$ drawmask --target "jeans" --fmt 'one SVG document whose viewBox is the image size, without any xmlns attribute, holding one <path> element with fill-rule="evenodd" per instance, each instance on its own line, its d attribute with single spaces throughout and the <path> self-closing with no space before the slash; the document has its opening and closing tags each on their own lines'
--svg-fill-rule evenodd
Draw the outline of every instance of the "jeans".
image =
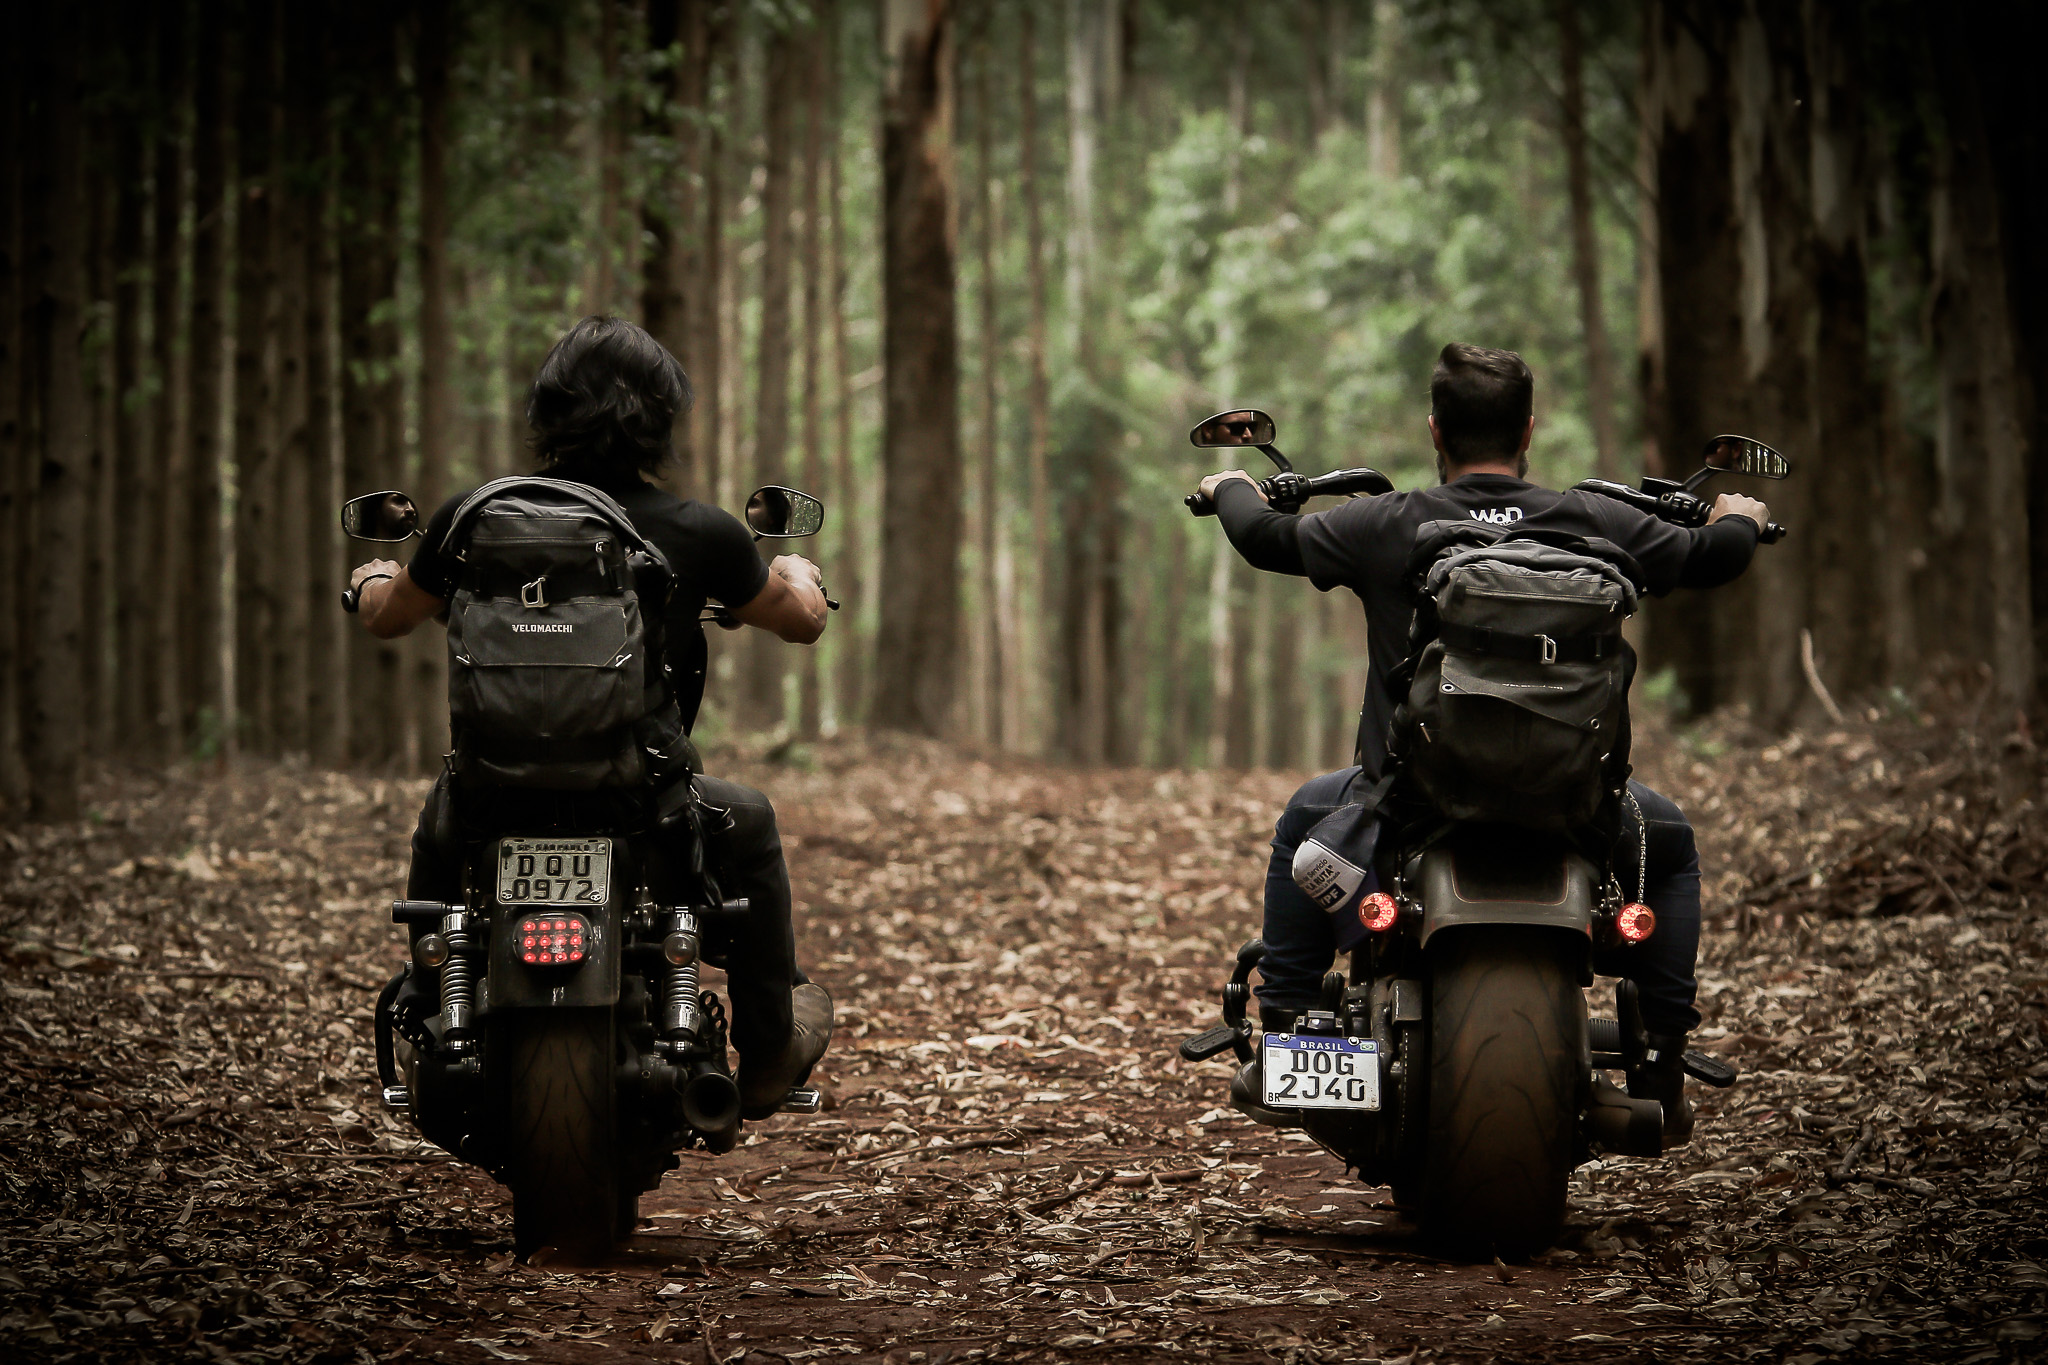
<svg viewBox="0 0 2048 1365">
<path fill-rule="evenodd" d="M 1631 812 L 1625 815 L 1614 870 L 1627 900 L 1640 898 L 1656 912 L 1656 930 L 1647 941 L 1595 951 L 1592 964 L 1597 973 L 1636 982 L 1646 1031 L 1664 1035 L 1688 1034 L 1697 1024 L 1695 965 L 1701 931 L 1700 866 L 1691 826 L 1675 803 L 1633 780 L 1627 786 L 1643 818 L 1640 827 Z M 1335 940 L 1329 917 L 1292 880 L 1292 863 L 1297 847 L 1319 821 L 1347 802 L 1352 781 L 1360 770 L 1353 767 L 1313 778 L 1296 792 L 1276 823 L 1264 896 L 1263 937 L 1267 947 L 1257 994 L 1263 1005 L 1294 1010 L 1320 1007 L 1322 977 L 1334 964 Z M 1647 840 L 1647 875 L 1643 875 L 1641 850 Z"/>
<path fill-rule="evenodd" d="M 705 955 L 715 962 L 723 959 L 732 1006 L 731 1041 L 744 1057 L 765 1062 L 778 1057 L 793 1035 L 791 988 L 805 979 L 795 963 L 790 884 L 772 804 L 758 791 L 724 780 L 699 775 L 693 781 L 705 814 L 707 860 L 728 899 L 744 897 L 751 903 L 744 917 L 713 917 L 703 927 Z M 445 772 L 429 793 L 412 841 L 412 859 L 407 884 L 407 898 L 457 903 L 462 900 L 465 842 L 452 815 L 454 796 Z M 676 850 L 680 862 L 688 850 Z"/>
</svg>

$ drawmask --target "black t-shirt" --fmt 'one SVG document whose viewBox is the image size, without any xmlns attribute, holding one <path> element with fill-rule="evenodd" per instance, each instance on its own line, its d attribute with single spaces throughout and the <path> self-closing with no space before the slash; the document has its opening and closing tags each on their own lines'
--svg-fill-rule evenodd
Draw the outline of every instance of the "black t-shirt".
<svg viewBox="0 0 2048 1365">
<path fill-rule="evenodd" d="M 1394 706 L 1382 681 L 1405 656 L 1412 604 L 1401 581 L 1420 526 L 1432 521 L 1474 519 L 1501 526 L 1558 531 L 1609 540 L 1636 559 L 1651 595 L 1663 595 L 1678 586 L 1697 535 L 1598 494 L 1548 489 L 1505 474 L 1469 474 L 1445 485 L 1352 500 L 1297 520 L 1300 557 L 1310 580 L 1322 591 L 1347 586 L 1362 599 L 1367 617 L 1369 669 L 1358 740 L 1360 758 L 1369 775 L 1377 775 L 1385 757 L 1385 737 Z"/>
<path fill-rule="evenodd" d="M 666 663 L 685 725 L 693 725 L 703 695 L 709 650 L 698 618 L 708 599 L 733 607 L 745 606 L 766 587 L 770 570 L 755 549 L 751 533 L 741 521 L 716 506 L 678 498 L 635 477 L 624 480 L 549 469 L 545 475 L 585 483 L 611 496 L 628 514 L 636 530 L 663 553 L 673 573 L 674 589 L 664 618 Z M 408 571 L 413 581 L 426 592 L 446 600 L 454 591 L 457 565 L 440 551 L 465 492 L 447 500 L 429 522 Z"/>
</svg>

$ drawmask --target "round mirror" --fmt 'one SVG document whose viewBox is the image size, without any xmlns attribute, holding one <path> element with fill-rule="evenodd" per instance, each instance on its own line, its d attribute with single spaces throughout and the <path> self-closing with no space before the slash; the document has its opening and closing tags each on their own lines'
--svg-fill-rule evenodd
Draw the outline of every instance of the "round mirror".
<svg viewBox="0 0 2048 1365">
<path fill-rule="evenodd" d="M 1234 410 L 1212 416 L 1196 426 L 1190 433 L 1191 444 L 1199 448 L 1239 447 L 1244 446 L 1256 447 L 1272 443 L 1276 436 L 1276 425 L 1268 413 L 1258 410 Z"/>
<path fill-rule="evenodd" d="M 419 513 L 411 497 L 399 490 L 386 490 L 351 499 L 343 505 L 341 513 L 342 527 L 346 535 L 361 540 L 392 543 L 405 541 L 418 532 Z"/>
<path fill-rule="evenodd" d="M 801 491 L 779 486 L 763 486 L 750 495 L 745 510 L 745 520 L 758 538 L 795 538 L 816 534 L 823 528 L 824 510 L 820 500 Z"/>
<path fill-rule="evenodd" d="M 1789 475 L 1790 465 L 1786 458 L 1774 449 L 1751 438 L 1732 434 L 1715 436 L 1707 443 L 1703 457 L 1705 466 L 1713 470 L 1739 473 L 1771 479 L 1783 479 Z"/>
</svg>

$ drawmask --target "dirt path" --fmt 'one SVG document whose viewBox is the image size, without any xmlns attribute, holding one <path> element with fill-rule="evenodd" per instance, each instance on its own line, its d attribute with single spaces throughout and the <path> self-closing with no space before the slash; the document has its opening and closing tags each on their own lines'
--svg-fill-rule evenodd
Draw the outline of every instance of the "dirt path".
<svg viewBox="0 0 2048 1365">
<path fill-rule="evenodd" d="M 803 961 L 841 1002 L 826 1114 L 761 1124 L 726 1158 L 691 1155 L 642 1206 L 648 1222 L 614 1269 L 570 1276 L 514 1264 L 502 1191 L 422 1147 L 375 1105 L 367 1004 L 398 953 L 375 908 L 396 883 L 419 786 L 266 768 L 221 781 L 109 779 L 80 827 L 10 836 L 1 866 L 0 1340 L 7 1353 L 54 1359 L 825 1360 L 1479 1360 L 2025 1358 L 2048 1323 L 2048 1226 L 2040 1184 L 2047 999 L 2037 816 L 1996 817 L 1958 759 L 1883 736 L 1721 753 L 1695 735 L 1652 775 L 1692 809 L 1716 866 L 1702 1036 L 1749 1072 L 1737 1090 L 1703 1097 L 1700 1139 L 1659 1163 L 1609 1159 L 1578 1174 L 1567 1244 L 1526 1267 L 1452 1266 L 1419 1253 L 1378 1190 L 1358 1188 L 1306 1140 L 1258 1129 L 1221 1107 L 1226 1064 L 1179 1064 L 1171 1046 L 1212 1018 L 1221 965 L 1254 924 L 1264 836 L 1293 778 L 1071 772 L 974 763 L 934 749 L 823 750 L 815 770 L 724 764 L 777 797 L 799 889 Z M 1732 906 L 1745 877 L 1759 884 L 1746 941 Z"/>
</svg>

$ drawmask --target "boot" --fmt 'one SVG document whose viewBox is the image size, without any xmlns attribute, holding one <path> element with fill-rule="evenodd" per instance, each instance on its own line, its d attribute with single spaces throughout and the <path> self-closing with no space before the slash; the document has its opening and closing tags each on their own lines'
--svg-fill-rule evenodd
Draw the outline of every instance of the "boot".
<svg viewBox="0 0 2048 1365">
<path fill-rule="evenodd" d="M 793 1027 L 790 1039 L 780 1054 L 758 1063 L 743 1053 L 736 1081 L 740 1092 L 742 1118 L 749 1121 L 764 1119 L 778 1111 L 791 1088 L 802 1085 L 828 1046 L 833 1027 L 833 1006 L 827 991 L 814 983 L 796 986 L 792 992 Z"/>
<path fill-rule="evenodd" d="M 1256 1054 L 1253 1060 L 1243 1065 L 1233 1077 L 1229 1090 L 1231 1106 L 1260 1124 L 1276 1127 L 1301 1127 L 1298 1116 L 1266 1108 L 1263 1103 L 1262 1057 Z M 1300 1011 L 1263 1005 L 1259 1008 L 1262 1033 L 1284 1033 L 1293 1029 Z"/>
<path fill-rule="evenodd" d="M 1667 1146 L 1684 1145 L 1692 1135 L 1694 1124 L 1692 1108 L 1684 1093 L 1685 1074 L 1683 1060 L 1687 1039 L 1686 1034 L 1670 1035 L 1647 1034 L 1648 1049 L 1643 1065 L 1627 1072 L 1627 1087 L 1630 1098 L 1655 1100 L 1663 1106 L 1663 1136 Z"/>
</svg>

